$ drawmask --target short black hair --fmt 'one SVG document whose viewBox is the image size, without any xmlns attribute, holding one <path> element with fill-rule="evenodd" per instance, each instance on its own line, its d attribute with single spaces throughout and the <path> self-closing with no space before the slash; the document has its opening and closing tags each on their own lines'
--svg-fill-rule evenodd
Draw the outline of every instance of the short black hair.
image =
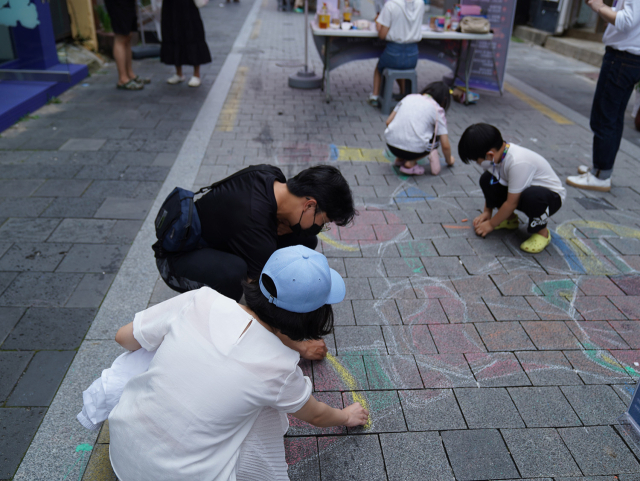
<svg viewBox="0 0 640 481">
<path fill-rule="evenodd" d="M 250 280 L 242 283 L 246 303 L 249 308 L 254 311 L 258 318 L 270 326 L 276 329 L 294 341 L 299 341 L 313 339 L 318 339 L 332 332 L 334 320 L 332 306 L 327 304 L 309 313 L 294 313 L 278 307 L 269 302 L 260 289 L 258 280 Z M 272 296 L 277 297 L 277 290 L 271 278 L 267 275 L 261 274 L 264 286 Z"/>
<path fill-rule="evenodd" d="M 451 98 L 450 87 L 444 82 L 440 81 L 438 82 L 434 82 L 426 86 L 424 90 L 420 93 L 430 95 L 446 112 L 451 104 Z"/>
<path fill-rule="evenodd" d="M 500 132 L 495 126 L 485 123 L 478 123 L 470 126 L 463 133 L 458 144 L 458 153 L 461 160 L 468 165 L 469 161 L 476 162 L 478 158 L 482 158 L 492 149 L 498 150 L 503 146 L 504 141 Z"/>
<path fill-rule="evenodd" d="M 290 193 L 299 197 L 313 197 L 317 202 L 320 211 L 324 212 L 329 219 L 339 226 L 344 226 L 350 223 L 358 213 L 355 209 L 352 193 L 348 183 L 336 167 L 325 165 L 317 165 L 304 170 L 286 181 Z"/>
</svg>

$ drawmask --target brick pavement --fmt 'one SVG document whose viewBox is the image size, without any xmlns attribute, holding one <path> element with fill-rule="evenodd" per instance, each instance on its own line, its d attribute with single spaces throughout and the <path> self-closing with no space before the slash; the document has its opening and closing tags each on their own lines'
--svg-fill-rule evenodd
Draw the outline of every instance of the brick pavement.
<svg viewBox="0 0 640 481">
<path fill-rule="evenodd" d="M 0 376 L 0 479 L 11 479 L 28 447 L 114 278 L 176 157 L 179 150 L 245 19 L 251 4 L 232 4 L 223 9 L 216 3 L 202 10 L 213 61 L 202 68 L 203 83 L 200 89 L 190 89 L 185 84 L 174 87 L 163 82 L 173 70 L 153 58 L 134 63 L 136 72 L 153 80 L 142 92 L 116 91 L 115 65 L 111 64 L 60 97 L 60 103 L 52 103 L 3 133 L 0 139 Z"/>
<path fill-rule="evenodd" d="M 619 155 L 611 194 L 593 195 L 569 188 L 567 202 L 552 219 L 553 245 L 540 255 L 527 255 L 518 249 L 527 232 L 495 232 L 486 240 L 475 238 L 468 224 L 482 206 L 477 168 L 459 163 L 435 177 L 406 178 L 397 176 L 382 154 L 384 118 L 365 103 L 375 62 L 367 61 L 347 64 L 332 73 L 333 103 L 326 105 L 320 92 L 289 90 L 286 77 L 296 70 L 277 65 L 303 58 L 300 44 L 301 16 L 277 12 L 274 4 L 264 2 L 200 169 L 195 186 L 204 185 L 246 165 L 261 162 L 276 164 L 289 176 L 314 163 L 329 162 L 339 167 L 352 186 L 361 214 L 351 228 L 334 228 L 323 236 L 320 248 L 347 282 L 347 299 L 336 309 L 336 331 L 326 339 L 331 355 L 323 362 L 302 362 L 305 373 L 311 377 L 318 398 L 338 407 L 356 400 L 366 403 L 373 415 L 367 427 L 318 429 L 293 419 L 285 441 L 290 479 L 617 479 L 638 479 L 640 451 L 615 424 L 640 376 L 640 312 L 637 301 L 640 289 L 640 223 L 638 177 L 635 161 L 628 152 Z M 447 115 L 453 146 L 467 125 L 482 120 L 496 124 L 509 140 L 538 151 L 549 160 L 562 178 L 590 157 L 591 133 L 579 124 L 559 125 L 508 92 L 502 98 L 484 95 L 477 106 L 453 105 Z M 106 425 L 93 449 L 85 479 L 109 479 Z M 69 242 L 63 231 L 51 238 L 56 229 L 79 227 L 60 223 L 44 236 L 39 227 L 28 230 L 55 254 L 55 244 Z M 443 73 L 439 66 L 419 64 L 420 88 Z M 31 306 L 23 329 L 47 324 L 43 310 Z M 44 409 L 25 411 L 19 422 L 34 429 Z M 174 295 L 159 281 L 148 303 L 153 304 Z M 25 367 L 31 357 L 13 347 L 11 364 Z M 61 299 L 46 278 L 37 278 L 47 299 Z M 35 285 L 10 272 L 2 285 Z M 36 191 L 41 185 L 10 183 L 11 189 Z M 83 229 L 91 239 L 109 236 L 96 229 Z M 20 382 L 9 398 L 28 397 Z M 75 316 L 61 319 L 62 326 L 75 322 Z M 25 374 L 26 386 L 38 380 Z M 319 70 L 319 59 L 312 53 L 315 70 Z M 19 344 L 19 333 L 7 339 Z M 55 259 L 37 262 L 51 266 Z"/>
</svg>

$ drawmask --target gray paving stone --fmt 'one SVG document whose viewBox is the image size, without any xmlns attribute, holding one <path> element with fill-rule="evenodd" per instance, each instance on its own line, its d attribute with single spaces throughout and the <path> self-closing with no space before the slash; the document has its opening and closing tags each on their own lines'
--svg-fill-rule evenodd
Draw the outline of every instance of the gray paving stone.
<svg viewBox="0 0 640 481">
<path fill-rule="evenodd" d="M 527 302 L 525 298 L 516 296 L 504 297 L 487 297 L 483 296 L 484 301 L 487 306 L 497 321 L 511 321 L 516 320 L 520 321 L 537 320 L 540 319 L 535 312 Z"/>
<path fill-rule="evenodd" d="M 288 473 L 289 478 L 294 481 L 320 481 L 320 473 L 317 442 L 315 437 L 284 437 L 286 461 L 289 464 Z"/>
<path fill-rule="evenodd" d="M 24 308 L 12 307 L 0 307 L 0 346 L 9 333 L 15 326 L 22 315 L 24 314 L 25 310 Z"/>
<path fill-rule="evenodd" d="M 0 299 L 0 305 L 5 306 L 38 306 L 59 307 L 64 305 L 80 281 L 82 276 L 78 274 L 57 273 L 23 272 L 18 275 L 13 282 L 4 292 Z"/>
<path fill-rule="evenodd" d="M 373 299 L 372 291 L 367 278 L 345 278 L 346 291 L 345 300 L 354 299 Z"/>
<path fill-rule="evenodd" d="M 336 426 L 325 428 L 319 428 L 303 421 L 288 413 L 289 427 L 287 434 L 289 436 L 328 435 L 343 435 L 347 434 L 347 428 L 344 426 Z M 344 405 L 341 392 L 318 392 L 313 394 L 315 399 L 337 409 L 343 409 Z"/>
<path fill-rule="evenodd" d="M 407 431 L 405 420 L 396 391 L 368 391 L 360 392 L 351 391 L 342 393 L 344 405 L 349 405 L 355 402 L 360 402 L 364 399 L 369 411 L 369 421 L 367 425 L 347 428 L 349 434 L 391 432 L 403 432 Z"/>
<path fill-rule="evenodd" d="M 105 199 L 100 198 L 92 199 L 82 197 L 84 198 L 58 198 L 52 201 L 46 209 L 41 215 L 41 217 L 52 217 L 56 218 L 73 217 L 92 217 Z"/>
<path fill-rule="evenodd" d="M 485 389 L 472 388 L 468 389 L 455 389 L 455 393 L 465 419 L 470 429 L 487 428 L 524 428 L 525 425 L 506 390 L 502 388 L 496 389 Z"/>
<path fill-rule="evenodd" d="M 387 353 L 381 330 L 379 326 L 336 326 L 334 329 L 336 340 L 337 348 L 339 355 L 379 355 Z"/>
<path fill-rule="evenodd" d="M 414 357 L 410 355 L 393 355 L 389 356 L 363 356 L 369 384 L 371 389 L 422 389 L 423 385 Z"/>
<path fill-rule="evenodd" d="M 49 406 L 65 374 L 75 355 L 75 351 L 39 351 L 35 355 L 7 401 L 5 406 Z"/>
<path fill-rule="evenodd" d="M 520 478 L 519 474 L 498 431 L 486 429 L 486 430 L 448 431 L 442 433 L 442 437 L 456 480 L 491 480 L 515 478 Z"/>
<path fill-rule="evenodd" d="M 400 299 L 396 301 L 399 309 L 403 325 L 432 324 L 447 324 L 448 320 L 438 299 L 432 298 L 428 299 Z"/>
<path fill-rule="evenodd" d="M 0 272 L 0 294 L 5 291 L 7 287 L 11 284 L 16 277 L 17 277 L 18 273 L 14 272 Z"/>
<path fill-rule="evenodd" d="M 619 436 L 610 426 L 599 426 L 587 428 L 562 428 L 558 431 L 584 475 L 597 475 L 631 473 L 640 472 L 640 465 Z"/>
<path fill-rule="evenodd" d="M 423 258 L 422 262 L 429 276 L 462 276 L 467 275 L 467 273 L 458 257 L 432 257 L 430 258 Z"/>
<path fill-rule="evenodd" d="M 356 300 L 352 301 L 353 309 L 355 313 L 356 325 L 398 325 L 402 324 L 395 301 L 388 299 L 386 300 L 378 300 L 374 301 L 364 300 Z"/>
<path fill-rule="evenodd" d="M 528 427 L 558 427 L 579 426 L 581 423 L 571 406 L 567 401 L 558 387 L 524 387 L 522 388 L 509 388 L 508 390 L 522 417 Z"/>
<path fill-rule="evenodd" d="M 120 219 L 138 219 L 143 220 L 147 215 L 151 206 L 151 202 L 147 200 L 121 199 L 116 198 L 107 198 L 103 203 L 93 217 L 99 218 Z"/>
<path fill-rule="evenodd" d="M 115 273 L 119 268 L 128 250 L 128 246 L 110 245 L 75 244 L 70 250 L 65 258 L 57 268 L 56 272 L 79 272 L 86 273 L 90 272 L 99 273 Z"/>
<path fill-rule="evenodd" d="M 116 220 L 90 219 L 64 219 L 49 238 L 49 242 L 72 242 L 75 244 L 86 244 L 101 243 L 105 242 L 111 231 L 116 224 Z"/>
<path fill-rule="evenodd" d="M 521 365 L 534 386 L 553 385 L 582 385 L 582 380 L 574 370 L 561 351 L 535 351 L 531 352 L 517 352 L 515 353 Z"/>
<path fill-rule="evenodd" d="M 535 347 L 520 324 L 517 322 L 496 322 L 492 323 L 478 323 L 476 327 L 488 351 L 505 351 L 528 350 L 535 350 Z"/>
<path fill-rule="evenodd" d="M 346 356 L 336 356 L 332 358 L 328 358 L 321 362 L 313 361 L 313 376 L 314 390 L 319 392 L 332 391 L 366 390 L 369 386 L 362 356 L 357 356 L 350 355 Z M 350 377 L 343 376 L 345 371 L 349 373 Z"/>
<path fill-rule="evenodd" d="M 52 200 L 52 198 L 49 197 L 45 198 L 13 198 L 2 200 L 0 203 L 0 217 L 10 217 L 14 218 L 27 217 L 37 217 L 48 207 Z"/>
<path fill-rule="evenodd" d="M 510 452 L 522 476 L 538 477 L 545 476 L 557 477 L 562 476 L 578 476 L 582 474 L 556 430 L 548 428 L 540 429 L 506 429 L 501 431 Z"/>
<path fill-rule="evenodd" d="M 44 181 L 43 179 L 19 179 L 21 180 L 0 181 L 0 190 L 1 194 L 0 197 L 4 197 L 25 198 L 30 196 Z"/>
<path fill-rule="evenodd" d="M 382 260 L 366 258 L 359 259 L 355 258 L 348 258 L 344 260 L 348 277 L 353 278 L 382 277 L 386 277 L 386 272 Z"/>
<path fill-rule="evenodd" d="M 4 241 L 17 242 L 44 242 L 59 223 L 60 219 L 17 219 L 8 219 L 0 228 L 0 236 Z"/>
<path fill-rule="evenodd" d="M 405 276 L 424 276 L 426 273 L 425 267 L 419 258 L 413 257 L 403 257 L 399 258 L 389 258 L 383 259 L 384 268 L 388 276 L 396 277 Z"/>
<path fill-rule="evenodd" d="M 7 479 L 11 479 L 19 465 L 24 455 L 28 448 L 32 438 L 46 413 L 46 409 L 40 408 L 31 409 L 29 408 L 0 408 L 0 430 L 3 434 L 0 438 L 0 450 L 2 462 L 0 464 L 0 478 Z"/>
<path fill-rule="evenodd" d="M 455 429 L 466 429 L 467 426 L 461 413 L 455 397 L 450 389 L 427 389 L 423 390 L 413 390 L 399 391 L 402 407 L 409 431 L 431 431 Z"/>
<path fill-rule="evenodd" d="M 455 238 L 453 239 L 434 239 L 433 243 L 440 256 L 454 256 L 475 255 L 475 251 L 471 247 L 465 238 Z"/>
<path fill-rule="evenodd" d="M 476 238 L 472 238 L 467 240 L 478 255 L 491 256 L 507 256 L 511 255 L 511 252 L 501 239 Z"/>
<path fill-rule="evenodd" d="M 352 301 L 344 301 L 340 303 L 332 306 L 334 318 L 334 326 L 355 326 L 355 318 L 353 309 L 352 305 Z"/>
<path fill-rule="evenodd" d="M 34 196 L 47 197 L 78 197 L 83 194 L 83 193 L 90 184 L 90 180 L 68 179 L 63 180 L 61 179 L 55 179 L 51 180 L 48 180 L 37 189 L 33 194 Z"/>
<path fill-rule="evenodd" d="M 487 353 L 482 353 L 474 352 L 465 354 L 474 375 L 480 387 L 522 386 L 526 386 L 530 385 L 530 381 L 519 364 L 514 354 L 509 352 Z"/>
<path fill-rule="evenodd" d="M 436 433 L 391 433 L 379 435 L 389 481 L 402 481 L 418 477 L 435 481 L 448 481 L 454 478 L 445 453 L 440 436 Z"/>
<path fill-rule="evenodd" d="M 45 272 L 54 270 L 62 260 L 72 246 L 69 244 L 39 243 L 16 243 L 9 249 L 5 255 L 0 258 L 0 270 L 9 271 L 40 271 Z"/>
<path fill-rule="evenodd" d="M 24 315 L 2 345 L 3 349 L 33 350 L 52 349 L 63 349 L 70 350 L 78 348 L 96 314 L 96 309 L 74 309 L 62 308 L 58 309 L 40 308 L 31 308 Z"/>
<path fill-rule="evenodd" d="M 318 442 L 321 474 L 324 480 L 364 479 L 371 480 L 387 480 L 378 435 L 355 435 L 340 437 L 324 437 L 318 438 Z M 345 464 L 345 460 L 351 460 Z"/>
<path fill-rule="evenodd" d="M 630 378 L 628 373 L 618 362 L 611 358 L 609 351 L 603 350 L 582 350 L 580 351 L 564 351 L 565 356 L 576 370 L 585 384 L 612 384 L 629 382 Z"/>
<path fill-rule="evenodd" d="M 72 308 L 98 308 L 102 302 L 115 276 L 114 274 L 100 274 L 85 274 L 73 293 L 65 305 L 65 307 Z"/>
<path fill-rule="evenodd" d="M 0 351 L 0 403 L 4 403 L 7 398 L 26 367 L 33 356 L 33 352 Z"/>
<path fill-rule="evenodd" d="M 107 140 L 105 139 L 92 139 L 72 138 L 67 141 L 61 146 L 59 150 L 64 151 L 95 151 L 99 150 L 104 145 Z"/>
<path fill-rule="evenodd" d="M 82 198 L 100 198 L 103 202 L 107 197 L 124 198 L 135 198 L 139 190 L 141 182 L 130 180 L 132 181 L 118 180 L 108 180 L 100 179 L 98 180 L 94 180 L 84 193 Z"/>
<path fill-rule="evenodd" d="M 415 325 L 413 326 L 383 326 L 382 329 L 387 349 L 390 355 L 407 354 L 421 354 L 438 353 L 433 341 L 427 325 Z"/>
<path fill-rule="evenodd" d="M 489 274 L 506 275 L 506 271 L 496 256 L 460 256 L 461 263 L 470 275 L 487 275 Z"/>
<path fill-rule="evenodd" d="M 587 426 L 594 425 L 614 425 L 621 413 L 625 411 L 627 406 L 620 399 L 616 394 L 612 387 L 601 385 L 592 385 L 588 386 L 565 386 L 559 387 L 577 414 L 583 424 Z"/>
</svg>

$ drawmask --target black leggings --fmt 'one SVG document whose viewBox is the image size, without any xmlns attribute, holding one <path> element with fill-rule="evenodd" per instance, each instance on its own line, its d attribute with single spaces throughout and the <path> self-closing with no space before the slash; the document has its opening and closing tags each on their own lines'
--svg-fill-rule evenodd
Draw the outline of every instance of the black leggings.
<svg viewBox="0 0 640 481">
<path fill-rule="evenodd" d="M 239 301 L 243 293 L 241 282 L 247 279 L 247 264 L 242 258 L 233 254 L 209 248 L 202 248 L 186 252 L 172 253 L 162 258 L 156 258 L 156 263 L 160 274 L 165 283 L 172 289 L 180 293 L 208 286 L 225 296 Z M 278 236 L 278 249 L 294 245 L 303 245 L 312 249 L 316 247 L 318 242 L 317 237 L 305 237 L 289 235 Z"/>
<path fill-rule="evenodd" d="M 561 200 L 560 195 L 542 186 L 532 186 L 522 191 L 519 201 L 517 209 L 524 213 L 529 218 L 527 228 L 528 233 L 536 233 L 545 228 L 547 225 L 548 218 L 559 210 L 561 206 Z M 497 180 L 489 171 L 483 173 L 480 179 L 480 186 L 483 192 L 485 198 L 486 206 L 491 209 L 500 208 L 507 199 L 508 191 L 508 187 L 500 184 Z"/>
</svg>

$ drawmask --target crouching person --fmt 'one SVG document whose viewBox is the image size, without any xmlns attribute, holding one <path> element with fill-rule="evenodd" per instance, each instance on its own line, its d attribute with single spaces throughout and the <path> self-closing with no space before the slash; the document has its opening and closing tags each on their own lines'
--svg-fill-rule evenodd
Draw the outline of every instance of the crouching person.
<svg viewBox="0 0 640 481">
<path fill-rule="evenodd" d="M 324 256 L 304 246 L 294 246 L 275 251 L 256 280 L 243 284 L 247 308 L 207 287 L 185 293 L 137 314 L 132 322 L 118 330 L 116 341 L 129 350 L 145 349 L 156 352 L 147 371 L 130 379 L 110 416 L 110 458 L 116 475 L 122 480 L 273 480 L 288 479 L 282 436 L 287 430 L 287 413 L 320 427 L 365 425 L 369 414 L 357 402 L 340 411 L 314 399 L 310 380 L 298 368 L 299 353 L 287 347 L 293 341 L 317 339 L 333 330 L 332 304 L 343 301 L 346 286 L 339 274 L 330 268 Z"/>
<path fill-rule="evenodd" d="M 533 235 L 519 247 L 528 253 L 538 253 L 544 250 L 551 241 L 551 235 L 547 227 L 548 218 L 559 210 L 566 196 L 566 191 L 558 177 L 546 159 L 531 150 L 504 141 L 500 132 L 496 127 L 482 122 L 468 127 L 463 134 L 458 145 L 459 156 L 464 163 L 476 162 L 485 170 L 480 179 L 480 185 L 485 198 L 484 212 L 473 220 L 473 224 L 476 234 L 484 237 L 495 229 L 517 229 L 519 222 L 515 209 L 523 212 L 528 218 L 527 231 Z M 498 209 L 494 216 L 493 209 Z"/>
</svg>

